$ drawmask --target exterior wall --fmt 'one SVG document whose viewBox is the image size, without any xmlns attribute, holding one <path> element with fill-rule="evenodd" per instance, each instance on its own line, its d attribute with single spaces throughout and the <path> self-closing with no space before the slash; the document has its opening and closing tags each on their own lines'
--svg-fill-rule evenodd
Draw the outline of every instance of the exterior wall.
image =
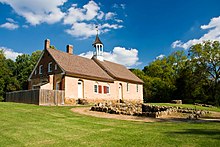
<svg viewBox="0 0 220 147">
<path fill-rule="evenodd" d="M 104 82 L 89 80 L 76 78 L 74 77 L 65 76 L 65 95 L 66 101 L 70 101 L 74 103 L 78 98 L 78 82 L 79 80 L 83 81 L 83 98 L 87 100 L 88 102 L 92 102 L 111 101 L 119 101 L 119 84 L 122 84 L 122 96 L 123 94 L 122 100 L 126 101 L 143 102 L 143 86 L 139 84 L 138 85 L 138 93 L 137 90 L 137 84 L 135 84 L 129 83 L 129 91 L 127 91 L 127 84 L 126 82 L 116 81 L 113 83 Z M 94 85 L 96 85 L 96 84 L 102 86 L 102 93 L 97 92 L 99 93 L 94 92 Z M 103 86 L 108 86 L 109 86 L 110 92 L 109 94 L 104 94 L 104 91 Z"/>
<path fill-rule="evenodd" d="M 57 64 L 57 69 L 55 69 L 56 62 L 54 60 L 48 52 L 47 50 L 44 50 L 44 53 L 38 64 L 39 65 L 37 65 L 35 70 L 30 78 L 29 84 L 28 87 L 29 90 L 33 88 L 34 85 L 39 85 L 37 84 L 49 82 L 51 81 L 50 78 L 51 75 L 54 75 L 54 78 L 57 78 L 57 75 L 59 79 L 60 78 L 59 76 L 62 72 L 62 71 Z M 48 72 L 48 65 L 51 61 L 52 65 L 52 71 L 50 72 Z M 54 85 L 53 88 L 51 88 L 48 84 L 42 87 L 45 89 L 46 87 L 46 89 L 48 88 L 50 89 L 56 89 Z M 43 66 L 42 70 L 43 68 L 42 74 L 39 74 L 39 67 L 40 65 L 44 65 Z M 52 81 L 54 81 L 58 80 L 56 79 L 54 80 Z M 36 70 L 36 74 L 35 72 Z"/>
<path fill-rule="evenodd" d="M 117 81 L 115 82 L 115 86 L 117 89 L 117 98 L 119 98 L 119 84 L 123 85 L 122 86 L 122 100 L 127 101 L 134 101 L 143 102 L 143 85 L 141 84 L 128 83 L 128 91 L 127 88 L 127 82 Z M 137 85 L 138 87 L 138 92 L 137 89 Z"/>
<path fill-rule="evenodd" d="M 40 85 L 40 89 L 42 89 L 53 90 L 53 86 L 54 80 L 53 82 L 54 76 L 55 75 L 50 75 L 49 78 L 49 83 L 45 84 L 41 86 Z"/>
<path fill-rule="evenodd" d="M 36 67 L 35 71 L 34 71 L 32 76 L 31 79 L 46 77 L 48 77 L 48 75 L 50 75 L 62 73 L 62 71 L 57 64 L 57 68 L 55 71 L 55 66 L 56 62 L 54 60 L 48 52 L 47 50 L 44 50 L 44 53 L 41 59 Z M 48 65 L 51 61 L 52 63 L 52 71 L 50 72 L 48 72 Z M 42 65 L 43 65 L 42 68 L 43 69 L 42 74 L 39 74 L 39 66 Z M 35 73 L 36 70 L 36 75 Z"/>
</svg>

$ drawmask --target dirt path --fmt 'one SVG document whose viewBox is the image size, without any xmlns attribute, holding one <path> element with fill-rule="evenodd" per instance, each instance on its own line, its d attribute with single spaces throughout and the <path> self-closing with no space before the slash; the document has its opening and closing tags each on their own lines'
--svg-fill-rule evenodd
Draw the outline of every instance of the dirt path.
<svg viewBox="0 0 220 147">
<path fill-rule="evenodd" d="M 72 108 L 71 111 L 81 114 L 91 116 L 102 118 L 106 118 L 122 120 L 138 121 L 149 122 L 165 122 L 169 121 L 174 122 L 184 122 L 191 121 L 186 119 L 186 115 L 179 115 L 175 114 L 167 116 L 162 118 L 158 118 L 142 117 L 134 116 L 124 115 L 112 114 L 101 112 L 94 111 L 90 111 L 90 107 L 80 107 L 76 108 Z M 192 120 L 198 122 L 202 122 L 211 121 L 220 122 L 220 114 L 219 112 L 213 112 L 214 117 L 203 118 L 196 120 Z"/>
</svg>

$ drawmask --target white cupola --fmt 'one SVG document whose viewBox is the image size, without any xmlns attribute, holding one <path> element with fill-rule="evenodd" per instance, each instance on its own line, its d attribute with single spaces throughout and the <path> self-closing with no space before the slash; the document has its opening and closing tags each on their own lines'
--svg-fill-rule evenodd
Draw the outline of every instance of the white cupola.
<svg viewBox="0 0 220 147">
<path fill-rule="evenodd" d="M 93 54 L 94 57 L 99 60 L 102 61 L 104 60 L 103 55 L 103 44 L 99 38 L 98 34 L 98 30 L 97 32 L 96 39 L 95 40 L 93 44 L 92 44 L 95 49 L 94 53 Z"/>
</svg>

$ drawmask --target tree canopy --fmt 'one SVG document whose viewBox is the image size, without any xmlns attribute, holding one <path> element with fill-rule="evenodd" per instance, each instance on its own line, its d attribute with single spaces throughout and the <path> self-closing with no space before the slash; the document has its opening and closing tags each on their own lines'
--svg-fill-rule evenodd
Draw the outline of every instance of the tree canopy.
<svg viewBox="0 0 220 147">
<path fill-rule="evenodd" d="M 149 102 L 169 102 L 173 99 L 182 99 L 186 103 L 195 103 L 195 102 L 212 104 L 219 105 L 220 101 L 220 51 L 220 43 L 217 41 L 205 41 L 205 42 L 192 46 L 189 51 L 187 56 L 184 51 L 177 51 L 166 57 L 152 61 L 149 65 L 145 66 L 143 70 L 133 70 L 131 71 L 144 81 L 144 99 Z"/>
<path fill-rule="evenodd" d="M 34 67 L 37 62 L 38 58 L 40 57 L 41 51 L 37 51 L 32 53 L 31 55 L 25 54 L 19 55 L 16 59 L 16 61 L 14 61 L 10 59 L 6 59 L 5 55 L 3 50 L 0 50 L 0 86 L 0 101 L 4 100 L 6 92 L 14 91 L 18 90 L 27 89 L 28 80 L 28 76 L 29 76 Z"/>
</svg>

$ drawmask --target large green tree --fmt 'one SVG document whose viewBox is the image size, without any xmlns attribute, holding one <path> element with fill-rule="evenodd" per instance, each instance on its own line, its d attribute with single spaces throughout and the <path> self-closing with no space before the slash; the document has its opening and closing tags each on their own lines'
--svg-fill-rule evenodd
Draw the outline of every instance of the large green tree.
<svg viewBox="0 0 220 147">
<path fill-rule="evenodd" d="M 0 101 L 2 101 L 5 97 L 6 92 L 14 91 L 19 89 L 20 87 L 19 83 L 15 75 L 14 76 L 15 65 L 14 61 L 13 61 L 10 59 L 6 59 L 5 54 L 4 56 L 4 51 L 2 50 L 0 50 L 0 68 L 1 66 L 0 71 Z"/>
<path fill-rule="evenodd" d="M 189 53 L 191 60 L 191 61 L 194 65 L 194 69 L 192 70 L 199 72 L 203 75 L 204 78 L 201 78 L 201 80 L 206 80 L 207 84 L 209 84 L 209 87 L 211 87 L 212 98 L 215 102 L 216 105 L 219 105 L 220 99 L 219 91 L 220 91 L 219 87 L 220 75 L 220 42 L 218 41 L 206 41 L 204 42 L 199 44 L 193 45 L 190 49 Z"/>
<path fill-rule="evenodd" d="M 37 51 L 33 52 L 30 56 L 29 54 L 25 54 L 19 55 L 16 59 L 16 69 L 15 73 L 18 80 L 20 82 L 21 88 L 22 89 L 24 90 L 28 88 L 28 78 L 32 71 L 39 58 L 41 54 L 41 51 Z"/>
</svg>

